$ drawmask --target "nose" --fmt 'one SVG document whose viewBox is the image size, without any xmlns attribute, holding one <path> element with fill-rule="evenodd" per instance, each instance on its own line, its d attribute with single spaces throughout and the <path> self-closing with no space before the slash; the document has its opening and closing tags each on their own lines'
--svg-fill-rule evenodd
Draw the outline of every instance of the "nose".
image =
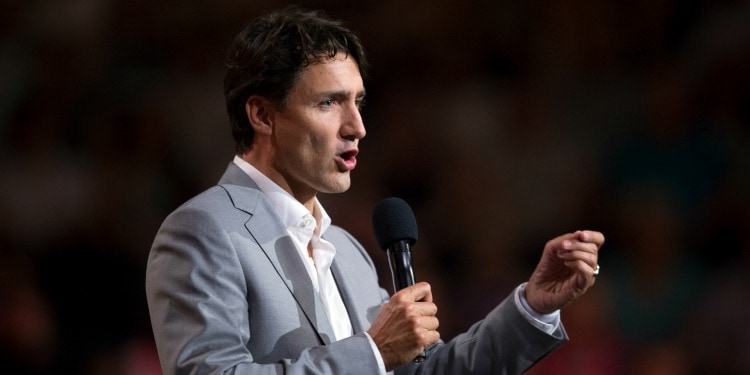
<svg viewBox="0 0 750 375">
<path fill-rule="evenodd" d="M 353 140 L 361 139 L 365 137 L 366 133 L 360 110 L 356 104 L 352 104 L 351 106 L 348 106 L 343 117 L 343 125 L 341 131 L 342 138 Z"/>
</svg>

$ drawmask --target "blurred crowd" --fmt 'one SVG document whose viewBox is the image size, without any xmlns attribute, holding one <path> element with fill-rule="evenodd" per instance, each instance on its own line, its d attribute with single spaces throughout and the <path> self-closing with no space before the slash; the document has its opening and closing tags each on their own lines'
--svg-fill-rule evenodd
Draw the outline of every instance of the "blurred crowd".
<svg viewBox="0 0 750 375">
<path fill-rule="evenodd" d="M 381 283 L 390 289 L 390 274 L 370 228 L 371 209 L 385 196 L 401 196 L 415 208 L 420 238 L 413 251 L 417 279 L 432 283 L 445 341 L 465 330 L 529 276 L 547 239 L 581 228 L 601 230 L 608 239 L 600 255 L 602 272 L 594 288 L 562 313 L 571 342 L 539 363 L 529 374 L 750 374 L 750 329 L 744 319 L 750 305 L 750 202 L 744 196 L 750 184 L 750 2 L 735 0 L 647 1 L 460 1 L 454 0 L 353 2 L 318 0 L 297 2 L 341 18 L 363 38 L 372 67 L 366 81 L 368 96 L 364 117 L 367 130 L 349 193 L 320 197 L 333 219 L 363 241 L 380 269 Z M 0 3 L 0 370 L 1 374 L 160 374 L 144 297 L 144 270 L 151 241 L 163 218 L 185 200 L 216 183 L 234 153 L 222 93 L 224 53 L 236 32 L 252 17 L 287 4 L 283 1 L 9 0 Z"/>
</svg>

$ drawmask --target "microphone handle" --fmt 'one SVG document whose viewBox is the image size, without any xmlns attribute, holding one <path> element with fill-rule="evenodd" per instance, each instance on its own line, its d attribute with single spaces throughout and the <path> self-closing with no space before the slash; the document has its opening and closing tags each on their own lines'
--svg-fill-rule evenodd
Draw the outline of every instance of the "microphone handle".
<svg viewBox="0 0 750 375">
<path fill-rule="evenodd" d="M 415 284 L 410 247 L 409 243 L 404 240 L 400 240 L 391 245 L 387 250 L 394 288 L 396 292 L 402 289 Z"/>
<path fill-rule="evenodd" d="M 402 289 L 415 284 L 412 264 L 412 260 L 409 242 L 405 240 L 400 240 L 391 245 L 387 250 L 390 268 L 394 286 L 394 291 L 398 291 Z M 423 362 L 426 358 L 426 351 L 423 351 L 412 361 L 417 362 Z"/>
</svg>

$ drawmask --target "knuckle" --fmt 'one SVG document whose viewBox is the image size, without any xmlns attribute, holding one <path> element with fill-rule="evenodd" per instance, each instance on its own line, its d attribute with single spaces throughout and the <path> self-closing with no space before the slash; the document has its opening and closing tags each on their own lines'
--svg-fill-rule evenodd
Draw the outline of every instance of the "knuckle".
<svg viewBox="0 0 750 375">
<path fill-rule="evenodd" d="M 406 302 L 406 297 L 404 293 L 397 293 L 392 297 L 391 301 L 397 304 L 402 304 Z"/>
<path fill-rule="evenodd" d="M 414 304 L 407 304 L 403 306 L 403 309 L 405 313 L 407 316 L 411 316 L 415 315 L 416 311 L 415 310 L 416 308 Z"/>
<path fill-rule="evenodd" d="M 417 341 L 420 345 L 426 345 L 432 342 L 433 342 L 434 335 L 434 331 L 422 330 L 421 331 L 416 333 L 416 337 Z"/>
</svg>

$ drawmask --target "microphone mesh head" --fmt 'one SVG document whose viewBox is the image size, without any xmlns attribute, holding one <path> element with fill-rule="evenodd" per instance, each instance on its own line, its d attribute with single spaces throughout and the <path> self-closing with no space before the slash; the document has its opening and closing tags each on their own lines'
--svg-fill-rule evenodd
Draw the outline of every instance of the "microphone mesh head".
<svg viewBox="0 0 750 375">
<path fill-rule="evenodd" d="M 374 232 L 381 249 L 386 250 L 392 244 L 401 240 L 407 240 L 411 246 L 416 242 L 418 237 L 416 220 L 413 212 L 409 205 L 402 199 L 394 197 L 390 197 L 383 200 L 374 208 L 372 221 Z"/>
</svg>

